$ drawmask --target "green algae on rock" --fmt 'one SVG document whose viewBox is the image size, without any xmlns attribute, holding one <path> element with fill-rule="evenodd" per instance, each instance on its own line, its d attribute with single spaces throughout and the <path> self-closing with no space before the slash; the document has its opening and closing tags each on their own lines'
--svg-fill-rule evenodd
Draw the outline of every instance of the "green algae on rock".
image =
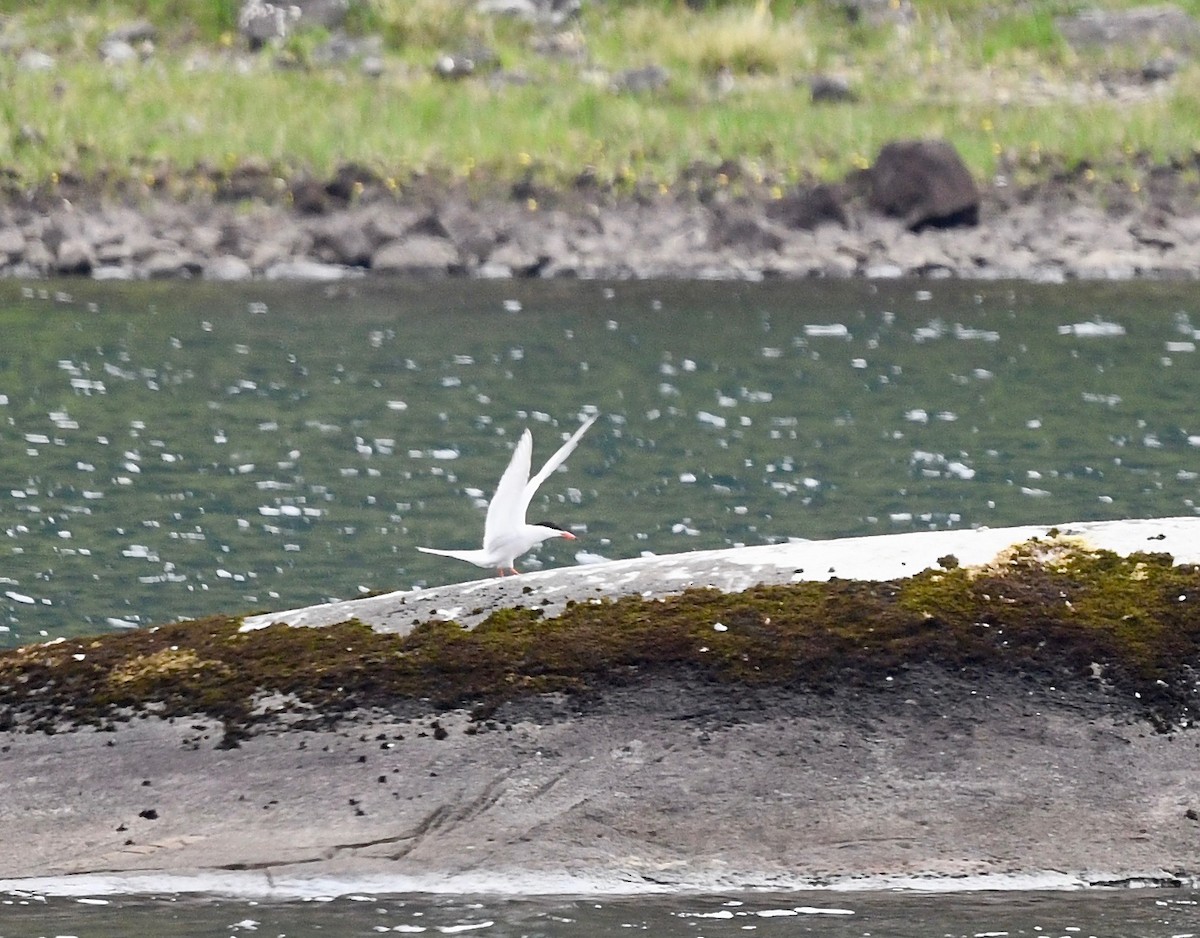
<svg viewBox="0 0 1200 938">
<path fill-rule="evenodd" d="M 365 707 L 413 714 L 472 706 L 481 720 L 503 702 L 551 692 L 585 696 L 658 676 L 683 676 L 727 684 L 786 687 L 800 693 L 866 692 L 888 680 L 932 668 L 964 678 L 1010 675 L 1058 686 L 1100 689 L 1132 716 L 1146 718 L 1163 732 L 1195 725 L 1200 704 L 1200 565 L 1174 565 L 1169 554 L 1137 553 L 1126 556 L 1057 538 L 1026 541 L 981 568 L 944 563 L 907 579 L 878 582 L 839 580 L 755 587 L 736 594 L 696 588 L 666 599 L 630 598 L 569 603 L 560 617 L 546 619 L 537 608 L 500 609 L 471 631 L 446 621 L 425 621 L 406 636 L 378 633 L 354 620 L 319 629 L 275 626 L 241 633 L 237 617 L 211 617 L 116 635 L 59 641 L 0 652 L 0 726 L 49 731 L 71 724 L 104 724 L 141 712 L 168 716 L 209 715 L 225 722 L 230 741 L 256 723 L 322 721 Z"/>
</svg>

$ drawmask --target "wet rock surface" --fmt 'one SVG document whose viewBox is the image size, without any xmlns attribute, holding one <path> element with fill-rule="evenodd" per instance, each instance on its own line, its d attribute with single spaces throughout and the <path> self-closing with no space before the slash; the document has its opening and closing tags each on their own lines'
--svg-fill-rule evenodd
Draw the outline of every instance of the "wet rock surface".
<svg viewBox="0 0 1200 938">
<path fill-rule="evenodd" d="M 122 889 L 140 889 L 137 871 L 185 872 L 210 889 L 286 890 L 288 880 L 341 876 L 349 889 L 518 888 L 524 892 L 880 884 L 882 876 L 1014 876 L 1052 871 L 1076 884 L 1200 882 L 1200 736 L 1192 729 L 1197 639 L 1193 609 L 1197 519 L 1190 517 L 1038 528 L 925 533 L 652 558 L 448 587 L 407 609 L 398 594 L 248 620 L 197 623 L 15 650 L 0 661 L 0 684 L 9 706 L 0 742 L 0 821 L 11 849 L 0 856 L 0 877 L 119 876 Z M 387 611 L 472 621 L 499 609 L 470 632 L 453 623 L 345 623 L 350 614 L 369 621 Z M 867 569 L 877 579 L 926 571 L 906 581 L 803 583 Z M 701 585 L 733 593 L 689 591 L 674 601 L 637 601 Z M 1146 714 L 1155 693 L 1183 719 Z M 78 709 L 89 692 L 107 707 L 101 719 Z M 562 630 L 541 615 L 550 600 L 564 606 Z M 251 692 L 254 713 L 216 701 Z M 1015 553 L 996 549 L 1033 534 Z M 624 606 L 600 598 L 633 593 Z"/>
<path fill-rule="evenodd" d="M 0 877 L 62 876 L 93 872 L 173 871 L 196 874 L 215 888 L 221 877 L 240 872 L 268 890 L 288 877 L 345 876 L 398 888 L 443 888 L 457 877 L 467 889 L 517 884 L 525 891 L 635 890 L 648 887 L 781 888 L 909 874 L 951 877 L 1055 870 L 1087 882 L 1188 882 L 1200 874 L 1200 829 L 1195 821 L 1200 745 L 1193 735 L 1165 736 L 1123 716 L 1102 691 L 1068 692 L 1031 681 L 929 669 L 866 690 L 816 696 L 769 688 L 731 688 L 677 675 L 580 698 L 546 697 L 506 705 L 482 722 L 456 712 L 405 718 L 359 711 L 335 727 L 261 733 L 232 749 L 216 748 L 220 728 L 209 720 L 136 720 L 113 731 L 0 735 L 0 817 L 10 849 L 0 859 Z"/>
</svg>

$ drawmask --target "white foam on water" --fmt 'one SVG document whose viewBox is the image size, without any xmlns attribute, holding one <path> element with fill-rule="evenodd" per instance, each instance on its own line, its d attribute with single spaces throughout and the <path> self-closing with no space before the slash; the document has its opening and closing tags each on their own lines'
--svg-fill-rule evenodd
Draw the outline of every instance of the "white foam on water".
<svg viewBox="0 0 1200 938">
<path fill-rule="evenodd" d="M 761 878 L 749 871 L 742 877 L 725 874 L 709 877 L 703 875 L 675 883 L 651 882 L 634 873 L 604 871 L 593 874 L 544 873 L 529 871 L 502 873 L 432 873 L 421 875 L 365 874 L 350 876 L 289 874 L 279 871 L 237 871 L 90 873 L 48 877 L 0 879 L 0 893 L 17 893 L 33 897 L 86 897 L 98 902 L 107 895 L 204 894 L 254 899 L 325 901 L 352 895 L 366 897 L 412 893 L 436 895 L 563 896 L 700 895 L 734 891 L 761 892 Z M 1180 885 L 1178 876 L 1157 870 L 1115 873 L 1049 870 L 1020 873 L 958 875 L 934 874 L 851 876 L 814 881 L 799 877 L 785 882 L 772 876 L 772 894 L 797 891 L 837 893 L 903 891 L 944 894 L 985 891 L 1070 891 L 1132 883 Z M 854 913 L 839 906 L 782 906 L 755 912 L 756 916 L 847 915 Z M 1183 884 L 1185 888 L 1198 888 L 1200 879 Z"/>
</svg>

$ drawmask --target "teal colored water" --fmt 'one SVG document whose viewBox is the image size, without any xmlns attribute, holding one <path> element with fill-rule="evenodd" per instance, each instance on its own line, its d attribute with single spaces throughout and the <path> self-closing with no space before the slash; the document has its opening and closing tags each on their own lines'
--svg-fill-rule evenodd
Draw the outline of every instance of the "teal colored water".
<svg viewBox="0 0 1200 938">
<path fill-rule="evenodd" d="M 185 938 L 270 935 L 274 938 L 355 938 L 385 934 L 474 935 L 484 938 L 604 938 L 636 934 L 662 938 L 787 938 L 801 934 L 828 938 L 1166 938 L 1193 938 L 1200 933 L 1200 893 L 1176 890 L 1121 890 L 1088 892 L 1014 892 L 945 894 L 833 893 L 824 892 L 781 895 L 677 896 L 569 899 L 400 896 L 356 896 L 305 902 L 253 902 L 242 899 L 170 897 L 49 898 L 25 895 L 0 895 L 0 938 L 34 938 L 67 934 L 92 938 Z"/>
<path fill-rule="evenodd" d="M 478 547 L 485 505 L 522 427 L 533 427 L 536 464 L 593 408 L 602 414 L 564 470 L 545 484 L 529 513 L 574 529 L 579 541 L 550 540 L 522 569 L 641 554 L 920 529 L 1190 514 L 1197 494 L 1200 301 L 1189 284 L 1081 285 L 862 283 L 714 284 L 357 281 L 336 285 L 99 284 L 72 282 L 0 285 L 0 643 L 12 644 L 216 613 L 241 613 L 477 577 L 485 571 L 416 552 L 415 546 Z"/>
</svg>

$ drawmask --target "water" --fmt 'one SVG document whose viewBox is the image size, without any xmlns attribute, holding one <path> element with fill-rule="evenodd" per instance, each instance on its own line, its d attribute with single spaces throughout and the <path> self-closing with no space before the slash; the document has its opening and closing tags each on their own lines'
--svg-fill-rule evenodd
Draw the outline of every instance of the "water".
<svg viewBox="0 0 1200 938">
<path fill-rule="evenodd" d="M 1077 893 L 1041 892 L 936 894 L 842 893 L 614 898 L 513 899 L 486 897 L 353 896 L 306 901 L 262 903 L 248 900 L 183 897 L 125 897 L 70 899 L 20 895 L 0 896 L 0 938 L 37 938 L 67 934 L 90 938 L 197 938 L 201 936 L 268 936 L 284 938 L 459 934 L 501 938 L 604 938 L 640 934 L 662 938 L 705 938 L 819 936 L 823 938 L 1017 938 L 1193 938 L 1200 933 L 1200 893 L 1132 890 Z"/>
<path fill-rule="evenodd" d="M 477 577 L 476 567 L 417 553 L 414 546 L 478 547 L 484 506 L 523 426 L 534 428 L 536 462 L 546 457 L 588 408 L 604 414 L 562 472 L 545 485 L 530 512 L 574 529 L 580 541 L 550 540 L 522 569 L 592 558 L 920 529 L 1186 514 L 1195 510 L 1200 374 L 1194 363 L 1200 312 L 1193 288 L 1168 285 L 881 284 L 411 283 L 364 281 L 339 286 L 72 283 L 0 284 L 5 339 L 0 359 L 0 643 L 11 644 L 215 613 L 256 611 Z"/>
<path fill-rule="evenodd" d="M 1200 301 L 1189 286 L 857 283 L 802 284 L 400 283 L 366 281 L 336 286 L 0 283 L 0 531 L 0 645 L 101 631 L 217 612 L 246 612 L 475 577 L 479 570 L 415 552 L 415 545 L 476 547 L 485 502 L 522 427 L 532 425 L 538 461 L 593 407 L 604 415 L 530 510 L 574 528 L 580 542 L 551 541 L 523 567 L 574 563 L 576 549 L 611 558 L 782 540 L 986 525 L 1191 514 L 1196 495 L 1200 376 L 1195 364 Z M 48 935 L 364 935 L 390 933 L 575 936 L 889 935 L 1200 936 L 1195 892 L 1146 890 L 1084 893 L 819 894 L 569 899 L 380 896 L 286 903 L 182 896 L 78 898 L 0 895 L 0 938 Z"/>
</svg>

